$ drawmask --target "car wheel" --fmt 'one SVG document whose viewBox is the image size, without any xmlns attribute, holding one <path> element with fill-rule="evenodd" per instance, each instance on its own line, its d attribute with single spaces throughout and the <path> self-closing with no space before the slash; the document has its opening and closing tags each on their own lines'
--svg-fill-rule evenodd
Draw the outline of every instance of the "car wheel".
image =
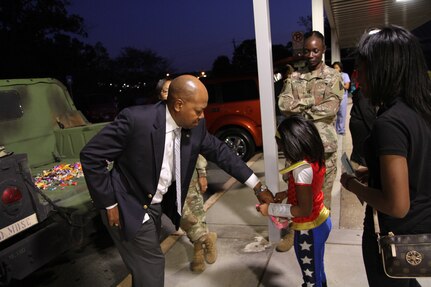
<svg viewBox="0 0 431 287">
<path fill-rule="evenodd" d="M 246 131 L 240 128 L 227 128 L 217 133 L 216 135 L 219 139 L 225 143 L 244 161 L 248 161 L 255 153 L 256 147 L 253 139 L 250 134 Z"/>
</svg>

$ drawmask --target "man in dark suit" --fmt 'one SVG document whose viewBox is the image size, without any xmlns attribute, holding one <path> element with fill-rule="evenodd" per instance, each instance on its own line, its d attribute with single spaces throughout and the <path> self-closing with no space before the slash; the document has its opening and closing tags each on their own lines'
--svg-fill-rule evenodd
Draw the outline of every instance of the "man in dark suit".
<svg viewBox="0 0 431 287">
<path fill-rule="evenodd" d="M 166 103 L 162 102 L 149 106 L 137 106 L 124 109 L 111 124 L 107 125 L 103 130 L 88 142 L 81 152 L 81 161 L 87 184 L 95 206 L 101 210 L 103 220 L 121 255 L 124 262 L 132 274 L 133 286 L 164 286 L 164 256 L 161 250 L 159 239 L 162 212 L 166 214 L 178 228 L 182 209 L 198 155 L 201 154 L 241 182 L 254 189 L 259 202 L 273 202 L 273 195 L 259 180 L 250 168 L 222 142 L 207 132 L 203 113 L 208 101 L 208 94 L 204 85 L 195 76 L 183 75 L 173 80 L 169 88 L 169 96 Z M 175 134 L 181 132 L 180 143 L 180 183 L 181 189 L 176 191 L 176 168 L 174 159 L 175 147 Z M 107 162 L 114 162 L 112 170 L 108 170 Z"/>
</svg>

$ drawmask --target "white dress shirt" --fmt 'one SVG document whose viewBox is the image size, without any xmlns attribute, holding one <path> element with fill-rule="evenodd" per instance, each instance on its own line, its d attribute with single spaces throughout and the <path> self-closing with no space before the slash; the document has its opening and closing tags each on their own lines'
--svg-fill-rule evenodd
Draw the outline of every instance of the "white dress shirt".
<svg viewBox="0 0 431 287">
<path fill-rule="evenodd" d="M 163 200 L 163 195 L 167 192 L 170 185 L 175 180 L 174 157 L 174 132 L 179 126 L 175 122 L 170 113 L 168 108 L 166 108 L 166 124 L 165 145 L 163 159 L 157 190 L 152 200 L 151 204 L 159 203 Z"/>
<path fill-rule="evenodd" d="M 174 132 L 179 126 L 175 122 L 170 113 L 168 108 L 166 108 L 166 122 L 165 145 L 164 152 L 161 170 L 156 193 L 153 197 L 151 204 L 159 203 L 163 200 L 163 195 L 167 192 L 169 187 L 175 179 L 174 171 Z M 143 223 L 149 220 L 149 216 L 147 212 L 144 217 Z"/>
</svg>

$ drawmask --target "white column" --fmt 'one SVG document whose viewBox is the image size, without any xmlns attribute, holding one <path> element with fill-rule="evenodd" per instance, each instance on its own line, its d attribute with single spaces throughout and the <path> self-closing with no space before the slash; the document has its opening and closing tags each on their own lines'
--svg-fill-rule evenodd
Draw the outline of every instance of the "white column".
<svg viewBox="0 0 431 287">
<path fill-rule="evenodd" d="M 323 0 L 312 0 L 312 30 L 314 31 L 318 31 L 324 35 L 324 5 Z M 325 61 L 324 56 L 324 54 L 322 60 Z"/>
<path fill-rule="evenodd" d="M 312 30 L 318 31 L 324 34 L 324 9 L 323 0 L 312 0 Z"/>
<path fill-rule="evenodd" d="M 331 28 L 331 64 L 335 62 L 336 61 L 341 61 L 340 51 L 338 39 L 338 35 L 335 28 Z"/>
<path fill-rule="evenodd" d="M 274 194 L 279 192 L 278 155 L 277 145 L 275 139 L 276 126 L 275 109 L 274 84 L 273 77 L 272 44 L 270 28 L 269 5 L 268 0 L 253 0 L 256 42 L 259 82 L 259 88 L 263 138 L 263 145 L 265 172 L 265 181 L 269 188 Z M 268 219 L 268 226 L 269 240 L 275 242 L 280 240 L 280 233 Z"/>
<path fill-rule="evenodd" d="M 330 26 L 331 32 L 331 64 L 336 61 L 340 61 L 341 59 L 340 48 L 339 41 L 338 32 L 336 28 L 334 16 L 332 10 L 332 5 L 330 0 L 323 0 L 324 8 Z"/>
</svg>

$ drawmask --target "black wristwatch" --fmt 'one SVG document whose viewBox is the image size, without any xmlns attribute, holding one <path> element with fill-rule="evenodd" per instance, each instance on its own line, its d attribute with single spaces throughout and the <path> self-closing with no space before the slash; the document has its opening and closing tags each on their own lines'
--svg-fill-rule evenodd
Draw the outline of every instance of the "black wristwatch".
<svg viewBox="0 0 431 287">
<path fill-rule="evenodd" d="M 268 190 L 268 188 L 265 184 L 261 184 L 260 188 L 258 190 L 254 190 L 256 196 L 257 196 L 261 193 L 267 190 Z"/>
</svg>

